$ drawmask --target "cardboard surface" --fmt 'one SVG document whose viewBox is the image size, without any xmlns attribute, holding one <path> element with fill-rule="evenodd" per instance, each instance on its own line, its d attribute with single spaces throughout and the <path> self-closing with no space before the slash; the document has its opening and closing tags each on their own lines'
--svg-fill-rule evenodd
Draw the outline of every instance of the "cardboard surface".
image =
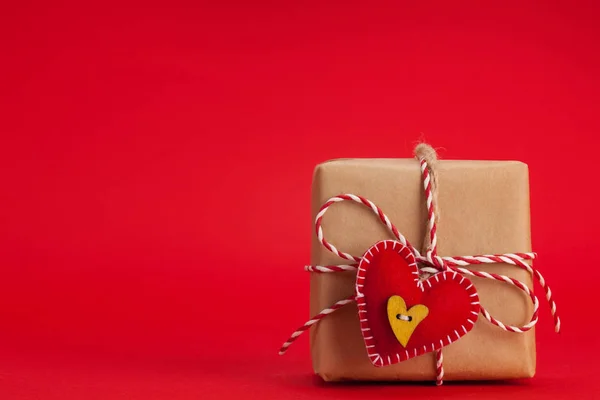
<svg viewBox="0 0 600 400">
<path fill-rule="evenodd" d="M 458 256 L 531 251 L 529 207 L 528 165 L 514 161 L 461 161 L 443 160 L 438 163 L 439 193 L 438 253 L 442 256 Z M 426 211 L 419 165 L 415 159 L 343 159 L 322 163 L 315 168 L 312 196 L 312 211 L 313 219 L 322 204 L 334 195 L 349 193 L 364 196 L 379 205 L 410 243 L 421 250 L 425 233 Z M 356 306 L 352 303 L 320 321 L 310 332 L 311 352 L 314 371 L 327 381 L 352 380 L 435 380 L 435 356 L 431 353 L 395 365 L 381 368 L 374 367 L 369 361 L 360 332 Z M 535 372 L 535 330 L 522 334 L 506 332 L 480 317 L 473 330 L 467 335 L 444 349 L 445 380 L 509 379 L 531 377 Z M 324 216 L 323 225 L 325 238 L 341 250 L 360 256 L 376 241 L 394 237 L 369 209 L 352 201 L 333 205 Z M 505 283 L 471 277 L 477 289 L 483 306 L 494 316 L 506 324 L 521 325 L 528 322 L 532 312 L 531 302 L 523 292 Z M 351 272 L 311 274 L 310 311 L 312 315 L 353 293 L 355 274 Z M 478 270 L 508 275 L 532 287 L 532 277 L 524 270 L 504 263 L 472 267 Z M 313 233 L 311 264 L 320 265 L 350 263 L 325 250 Z"/>
</svg>

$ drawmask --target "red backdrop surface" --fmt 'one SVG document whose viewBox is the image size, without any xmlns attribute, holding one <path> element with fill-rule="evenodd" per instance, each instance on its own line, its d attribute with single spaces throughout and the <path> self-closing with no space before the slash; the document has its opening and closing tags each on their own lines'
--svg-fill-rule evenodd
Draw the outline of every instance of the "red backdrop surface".
<svg viewBox="0 0 600 400">
<path fill-rule="evenodd" d="M 594 313 L 600 269 L 592 256 L 597 249 L 596 190 L 589 185 L 597 180 L 600 12 L 597 2 L 490 3 L 398 2 L 379 4 L 365 2 L 293 3 L 263 2 L 204 4 L 174 1 L 158 4 L 12 3 L 1 10 L 0 197 L 0 399 L 12 399 L 361 398 L 394 397 L 446 398 L 453 397 L 594 398 L 600 391 L 597 375 L 598 338 Z M 313 165 L 335 157 L 410 157 L 415 140 L 422 138 L 441 148 L 444 158 L 519 159 L 530 165 L 533 243 L 540 255 L 539 266 L 554 289 L 563 321 L 564 333 L 554 335 L 545 303 L 538 331 L 538 375 L 530 381 L 508 383 L 429 385 L 327 385 L 312 377 L 306 337 L 283 358 L 277 356 L 278 347 L 308 315 L 308 274 L 301 269 L 308 260 L 312 226 L 308 201 Z"/>
</svg>

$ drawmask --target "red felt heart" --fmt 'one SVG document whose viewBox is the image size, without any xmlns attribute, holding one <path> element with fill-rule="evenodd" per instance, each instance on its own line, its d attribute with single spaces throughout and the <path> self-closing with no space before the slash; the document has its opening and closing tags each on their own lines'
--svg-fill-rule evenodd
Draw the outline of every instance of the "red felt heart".
<svg viewBox="0 0 600 400">
<path fill-rule="evenodd" d="M 370 360 L 376 366 L 386 366 L 439 349 L 457 340 L 472 329 L 479 313 L 480 307 L 478 295 L 474 286 L 470 280 L 453 271 L 446 271 L 438 273 L 421 282 L 419 276 L 415 257 L 407 247 L 396 241 L 385 240 L 375 244 L 364 255 L 359 265 L 356 283 L 356 294 L 362 333 Z M 416 326 L 405 347 L 397 339 L 388 318 L 388 299 L 393 296 L 401 296 L 405 302 L 408 309 L 419 304 L 426 306 L 429 311 L 428 315 Z"/>
</svg>

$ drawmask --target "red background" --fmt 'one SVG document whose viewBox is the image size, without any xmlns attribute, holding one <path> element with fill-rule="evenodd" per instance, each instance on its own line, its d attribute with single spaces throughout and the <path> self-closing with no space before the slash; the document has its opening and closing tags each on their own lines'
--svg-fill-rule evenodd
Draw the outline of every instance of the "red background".
<svg viewBox="0 0 600 400">
<path fill-rule="evenodd" d="M 263 2 L 204 4 L 174 1 L 161 3 L 80 5 L 14 2 L 0 11 L 1 48 L 0 109 L 0 399 L 364 398 L 413 396 L 439 398 L 489 395 L 534 398 L 593 398 L 600 390 L 596 377 L 599 339 L 596 331 L 593 294 L 600 269 L 589 257 L 596 249 L 597 216 L 594 184 L 597 179 L 600 11 L 594 2 L 547 2 L 519 4 L 402 2 L 369 5 L 365 2 Z M 312 376 L 305 337 L 282 359 L 275 354 L 289 333 L 307 317 L 308 275 L 301 268 L 309 260 L 310 225 L 309 196 L 312 168 L 318 162 L 335 157 L 407 157 L 419 137 L 444 148 L 442 158 L 519 159 L 530 165 L 534 249 L 542 255 L 538 264 L 553 287 L 563 319 L 564 333 L 554 336 L 545 303 L 538 332 L 539 372 L 534 380 L 510 383 L 429 385 L 327 385 Z"/>
</svg>

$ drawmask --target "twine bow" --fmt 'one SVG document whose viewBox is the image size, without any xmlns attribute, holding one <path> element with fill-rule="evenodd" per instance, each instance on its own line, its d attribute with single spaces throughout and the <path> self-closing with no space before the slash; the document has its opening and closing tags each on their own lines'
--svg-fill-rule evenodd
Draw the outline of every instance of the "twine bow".
<svg viewBox="0 0 600 400">
<path fill-rule="evenodd" d="M 383 211 L 371 201 L 363 197 L 352 194 L 344 194 L 330 198 L 321 208 L 317 214 L 315 224 L 316 232 L 319 242 L 328 250 L 341 258 L 355 262 L 348 265 L 310 265 L 305 267 L 306 271 L 317 273 L 327 273 L 349 271 L 356 271 L 361 258 L 339 250 L 324 238 L 322 223 L 324 215 L 332 205 L 345 201 L 352 201 L 368 207 L 392 233 L 395 238 L 412 252 L 419 264 L 421 273 L 435 274 L 446 269 L 460 274 L 499 281 L 512 285 L 526 293 L 533 303 L 533 313 L 529 322 L 521 326 L 516 326 L 505 324 L 492 316 L 482 305 L 479 310 L 486 320 L 506 331 L 520 333 L 528 331 L 538 322 L 539 304 L 538 298 L 526 284 L 508 276 L 479 271 L 473 271 L 462 267 L 470 265 L 502 263 L 510 264 L 528 271 L 538 282 L 544 291 L 553 317 L 556 332 L 560 332 L 560 322 L 551 290 L 538 270 L 526 262 L 537 257 L 537 253 L 512 253 L 489 255 L 442 257 L 437 255 L 437 233 L 435 171 L 430 164 L 436 164 L 435 152 L 429 145 L 419 145 L 416 149 L 416 155 L 420 163 L 428 211 L 427 234 L 428 245 L 424 255 L 407 241 Z M 280 349 L 279 354 L 283 355 L 289 347 L 300 335 L 327 315 L 356 300 L 353 295 L 334 304 L 316 315 L 295 331 Z M 442 385 L 444 375 L 442 349 L 436 351 L 436 385 Z"/>
</svg>

